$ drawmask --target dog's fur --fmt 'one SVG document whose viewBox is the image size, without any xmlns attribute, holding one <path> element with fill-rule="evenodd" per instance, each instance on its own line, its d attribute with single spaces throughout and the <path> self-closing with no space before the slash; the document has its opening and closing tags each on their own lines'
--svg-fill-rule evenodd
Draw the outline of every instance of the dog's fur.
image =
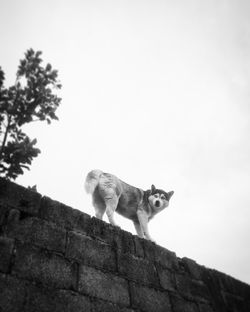
<svg viewBox="0 0 250 312">
<path fill-rule="evenodd" d="M 168 207 L 170 199 L 174 193 L 174 191 L 168 192 L 158 189 L 157 190 L 153 184 L 150 190 L 144 191 L 143 190 L 130 185 L 122 181 L 112 174 L 106 173 L 99 170 L 94 170 L 89 172 L 86 178 L 85 185 L 86 192 L 92 194 L 93 205 L 95 209 L 95 214 L 97 218 L 102 219 L 105 212 L 107 214 L 109 221 L 112 225 L 116 226 L 114 219 L 114 213 L 115 211 L 125 217 L 133 221 L 138 236 L 153 241 L 148 231 L 148 222 L 159 212 Z"/>
</svg>

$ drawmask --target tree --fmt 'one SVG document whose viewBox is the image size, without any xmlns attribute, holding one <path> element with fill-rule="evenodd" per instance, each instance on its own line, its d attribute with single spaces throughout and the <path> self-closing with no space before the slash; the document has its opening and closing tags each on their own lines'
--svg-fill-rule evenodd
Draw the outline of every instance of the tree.
<svg viewBox="0 0 250 312">
<path fill-rule="evenodd" d="M 52 92 L 55 89 L 60 89 L 61 85 L 57 79 L 58 74 L 57 70 L 53 70 L 51 65 L 42 66 L 41 51 L 36 52 L 30 48 L 25 54 L 25 58 L 21 60 L 17 71 L 15 85 L 8 88 L 4 87 L 5 76 L 3 71 L 0 66 L 0 176 L 10 179 L 16 179 L 18 175 L 23 174 L 23 169 L 29 169 L 33 158 L 37 157 L 40 151 L 36 146 L 37 140 L 35 139 L 31 140 L 21 129 L 25 124 L 36 121 L 46 121 L 49 125 L 53 119 L 59 120 L 55 113 L 62 99 Z"/>
</svg>

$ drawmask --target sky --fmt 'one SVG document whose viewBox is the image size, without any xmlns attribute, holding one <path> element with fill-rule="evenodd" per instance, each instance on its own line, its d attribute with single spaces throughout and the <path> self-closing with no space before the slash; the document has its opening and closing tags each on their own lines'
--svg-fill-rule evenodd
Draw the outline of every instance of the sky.
<svg viewBox="0 0 250 312">
<path fill-rule="evenodd" d="M 158 244 L 176 253 L 178 257 L 188 257 L 207 267 L 216 269 L 250 284 L 250 142 L 249 138 L 250 130 L 250 2 L 246 0 L 174 0 L 123 0 L 63 0 L 0 0 L 0 64 L 6 75 L 5 87 L 13 85 L 19 61 L 29 48 L 42 51 L 43 64 L 51 63 L 53 68 L 58 69 L 58 75 L 63 87 L 58 94 L 63 100 L 57 112 L 58 120 L 49 125 L 42 123 L 31 123 L 23 129 L 32 139 L 37 138 L 37 146 L 42 152 L 33 162 L 30 170 L 15 181 L 24 186 L 36 185 L 40 193 L 94 216 L 91 198 L 84 192 L 84 178 L 91 169 L 98 169 L 114 174 L 127 183 L 146 190 L 153 184 L 167 191 L 175 191 L 168 208 L 155 217 L 149 224 L 150 234 Z M 116 221 L 124 229 L 135 234 L 133 223 L 116 214 Z"/>
</svg>

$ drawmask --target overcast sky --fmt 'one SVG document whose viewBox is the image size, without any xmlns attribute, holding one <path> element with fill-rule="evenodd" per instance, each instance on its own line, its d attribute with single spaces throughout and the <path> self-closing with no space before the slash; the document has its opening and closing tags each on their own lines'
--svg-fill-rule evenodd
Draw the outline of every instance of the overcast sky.
<svg viewBox="0 0 250 312">
<path fill-rule="evenodd" d="M 59 78 L 63 86 L 60 92 L 62 103 L 57 113 L 60 120 L 50 125 L 34 123 L 24 129 L 32 138 L 37 138 L 42 153 L 33 163 L 30 171 L 17 179 L 17 183 L 27 186 L 37 184 L 38 192 L 92 215 L 91 199 L 84 192 L 83 184 L 87 172 L 96 168 L 116 175 L 128 183 L 146 190 L 154 183 L 158 188 L 175 191 L 168 209 L 157 216 L 149 225 L 151 236 L 161 245 L 175 252 L 180 257 L 189 257 L 201 264 L 222 271 L 250 284 L 250 139 L 250 105 L 249 101 L 250 55 L 250 2 L 242 0 L 166 0 L 142 1 L 50 0 L 0 0 L 0 35 L 1 39 L 0 64 L 6 75 L 6 87 L 14 83 L 18 63 L 28 48 L 41 51 L 44 64 L 50 62 L 54 68 L 59 70 Z M 117 222 L 126 230 L 135 233 L 132 223 L 117 215 Z"/>
</svg>

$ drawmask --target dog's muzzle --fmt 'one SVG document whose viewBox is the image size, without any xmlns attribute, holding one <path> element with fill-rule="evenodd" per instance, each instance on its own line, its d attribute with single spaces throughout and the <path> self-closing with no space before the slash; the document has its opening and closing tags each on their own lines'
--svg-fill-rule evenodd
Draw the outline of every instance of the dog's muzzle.
<svg viewBox="0 0 250 312">
<path fill-rule="evenodd" d="M 155 201 L 155 205 L 158 209 L 159 208 L 161 204 L 159 200 L 157 200 Z"/>
</svg>

